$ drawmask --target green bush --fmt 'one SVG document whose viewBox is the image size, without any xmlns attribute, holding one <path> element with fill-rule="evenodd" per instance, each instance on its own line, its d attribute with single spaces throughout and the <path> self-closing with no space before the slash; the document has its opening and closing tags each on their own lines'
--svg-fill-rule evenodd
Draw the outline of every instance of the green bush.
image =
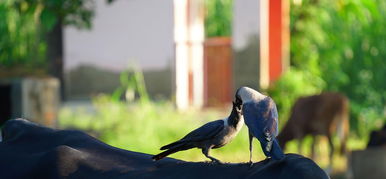
<svg viewBox="0 0 386 179">
<path fill-rule="evenodd" d="M 291 107 L 294 104 L 295 100 L 301 96 L 310 95 L 320 93 L 324 86 L 325 86 L 325 82 L 318 76 L 311 73 L 307 71 L 303 71 L 293 68 L 282 75 L 280 79 L 273 84 L 267 91 L 274 100 L 277 105 L 278 110 L 280 118 L 279 126 L 281 127 L 285 124 L 288 119 Z"/>
<path fill-rule="evenodd" d="M 369 1 L 365 0 L 327 0 L 323 1 L 303 0 L 299 5 L 291 1 L 290 16 L 291 42 L 290 53 L 292 70 L 278 81 L 271 91 L 285 116 L 292 104 L 295 96 L 309 94 L 309 92 L 336 91 L 343 93 L 350 99 L 351 109 L 351 132 L 365 139 L 371 130 L 382 126 L 385 120 L 386 85 L 384 81 L 386 64 L 386 20 L 386 1 L 382 0 Z M 304 78 L 303 83 L 298 80 Z"/>
</svg>

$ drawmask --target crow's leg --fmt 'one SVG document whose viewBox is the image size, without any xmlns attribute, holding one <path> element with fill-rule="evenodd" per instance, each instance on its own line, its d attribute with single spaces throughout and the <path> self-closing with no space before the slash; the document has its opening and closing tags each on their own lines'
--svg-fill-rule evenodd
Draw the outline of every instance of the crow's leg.
<svg viewBox="0 0 386 179">
<path fill-rule="evenodd" d="M 253 146 L 252 142 L 253 138 L 253 136 L 251 132 L 249 132 L 249 146 L 250 158 L 249 162 L 251 167 L 253 165 L 252 158 Z"/>
<path fill-rule="evenodd" d="M 208 158 L 212 160 L 210 161 L 217 163 L 222 163 L 217 159 L 215 158 L 210 156 L 209 154 L 211 147 L 205 147 L 207 148 L 202 148 L 202 153 Z"/>
<path fill-rule="evenodd" d="M 298 154 L 304 155 L 302 149 L 303 144 L 302 146 L 303 143 L 303 138 L 298 138 L 298 147 L 297 145 Z"/>
</svg>

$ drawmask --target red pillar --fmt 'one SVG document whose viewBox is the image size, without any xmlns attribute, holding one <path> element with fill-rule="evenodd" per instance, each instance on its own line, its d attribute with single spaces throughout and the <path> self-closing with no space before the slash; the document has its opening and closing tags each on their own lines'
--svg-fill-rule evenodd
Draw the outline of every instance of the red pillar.
<svg viewBox="0 0 386 179">
<path fill-rule="evenodd" d="M 289 16 L 288 7 L 288 3 L 283 0 L 270 0 L 269 3 L 269 20 L 268 18 L 269 24 L 269 82 L 271 83 L 279 78 L 282 73 L 287 65 L 289 44 L 288 42 L 289 38 L 288 20 Z"/>
<path fill-rule="evenodd" d="M 281 8 L 281 0 L 270 0 L 269 3 L 269 81 L 271 82 L 277 79 L 280 75 L 282 70 L 281 67 L 281 52 L 282 54 L 281 47 L 281 41 L 282 43 L 281 36 L 282 19 Z"/>
</svg>

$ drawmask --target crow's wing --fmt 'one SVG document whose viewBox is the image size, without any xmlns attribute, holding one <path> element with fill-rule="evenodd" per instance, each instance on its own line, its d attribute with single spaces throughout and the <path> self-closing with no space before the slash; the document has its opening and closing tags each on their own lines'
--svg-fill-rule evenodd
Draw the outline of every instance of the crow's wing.
<svg viewBox="0 0 386 179">
<path fill-rule="evenodd" d="M 194 130 L 181 139 L 180 141 L 200 141 L 212 138 L 218 134 L 219 132 L 223 130 L 224 126 L 224 121 L 222 120 L 217 120 L 215 121 L 214 121 L 207 123 L 204 125 Z"/>
<path fill-rule="evenodd" d="M 252 133 L 254 137 L 258 138 L 259 140 L 264 139 L 268 142 L 273 140 L 273 138 L 277 136 L 278 132 L 278 115 L 275 103 L 269 97 L 259 102 L 250 102 L 243 104 L 243 111 L 245 122 L 249 129 Z"/>
<path fill-rule="evenodd" d="M 278 134 L 278 113 L 276 105 L 272 99 L 270 99 L 269 106 L 269 122 L 270 124 L 268 125 L 272 126 L 272 129 L 271 129 L 273 133 L 271 133 L 275 135 L 274 136 L 275 138 Z"/>
<path fill-rule="evenodd" d="M 276 137 L 278 134 L 278 114 L 275 102 L 271 98 L 267 97 L 266 99 L 257 103 L 253 102 L 250 102 L 243 104 L 243 110 L 244 118 L 245 122 L 253 136 L 257 138 L 260 142 L 262 149 L 264 153 L 267 157 L 271 157 L 278 160 L 283 158 L 285 156 L 277 142 Z"/>
</svg>

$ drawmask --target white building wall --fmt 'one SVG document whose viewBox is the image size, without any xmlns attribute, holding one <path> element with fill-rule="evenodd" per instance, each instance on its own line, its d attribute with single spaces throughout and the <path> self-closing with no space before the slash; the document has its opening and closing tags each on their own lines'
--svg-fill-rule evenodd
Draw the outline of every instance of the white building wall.
<svg viewBox="0 0 386 179">
<path fill-rule="evenodd" d="M 95 16 L 92 22 L 92 28 L 89 30 L 80 30 L 73 27 L 67 27 L 64 29 L 65 67 L 66 70 L 73 68 L 81 64 L 92 64 L 104 68 L 116 71 L 120 71 L 127 68 L 129 64 L 136 64 L 145 69 L 157 69 L 164 68 L 171 64 L 174 56 L 173 21 L 173 0 L 118 0 L 108 5 L 105 0 L 94 0 L 95 6 Z"/>
<path fill-rule="evenodd" d="M 176 55 L 175 57 L 176 81 L 176 104 L 179 109 L 186 109 L 191 106 L 199 108 L 203 106 L 203 52 L 204 30 L 204 21 L 203 0 L 174 0 L 174 35 Z M 192 86 L 189 86 L 189 74 L 191 73 L 193 77 Z M 189 88 L 193 89 L 191 90 L 192 99 L 190 99 L 189 92 Z"/>
</svg>

